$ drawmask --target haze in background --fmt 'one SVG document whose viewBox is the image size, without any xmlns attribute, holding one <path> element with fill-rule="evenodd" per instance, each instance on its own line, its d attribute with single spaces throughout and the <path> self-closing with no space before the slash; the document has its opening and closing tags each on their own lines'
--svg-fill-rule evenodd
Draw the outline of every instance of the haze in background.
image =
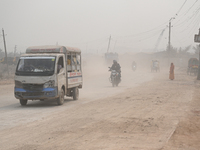
<svg viewBox="0 0 200 150">
<path fill-rule="evenodd" d="M 110 51 L 121 53 L 128 52 L 139 52 L 144 51 L 148 52 L 161 51 L 165 50 L 168 43 L 169 28 L 167 27 L 171 18 L 176 17 L 172 19 L 171 40 L 171 44 L 175 47 L 185 47 L 189 45 L 195 45 L 194 40 L 194 34 L 198 33 L 200 18 L 200 0 L 135 0 L 33 0 L 0 0 L 0 28 L 5 30 L 6 38 L 7 51 L 12 52 L 17 44 L 17 51 L 24 52 L 27 47 L 37 45 L 62 45 L 73 46 L 81 48 L 84 53 L 105 53 L 107 50 L 109 38 L 111 35 Z M 155 46 L 160 34 L 165 29 L 160 41 L 156 51 Z M 0 41 L 0 49 L 4 49 L 2 35 Z"/>
</svg>

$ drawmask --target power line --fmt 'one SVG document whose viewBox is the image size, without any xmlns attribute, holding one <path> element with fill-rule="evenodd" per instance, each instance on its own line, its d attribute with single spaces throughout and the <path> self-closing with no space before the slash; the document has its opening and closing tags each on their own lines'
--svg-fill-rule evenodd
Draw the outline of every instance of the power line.
<svg viewBox="0 0 200 150">
<path fill-rule="evenodd" d="M 121 37 L 135 37 L 133 36 L 137 37 L 135 36 L 141 36 L 143 34 L 156 30 L 160 27 L 162 26 L 162 29 L 164 24 L 165 26 L 167 22 L 166 22 L 164 23 L 163 23 L 160 25 L 156 27 L 146 31 L 140 33 L 128 35 L 122 36 L 118 36 Z"/>
<path fill-rule="evenodd" d="M 182 31 L 182 33 L 186 31 L 188 31 L 187 36 L 186 36 L 180 40 L 183 41 L 185 39 L 190 38 L 193 34 L 194 36 L 194 32 L 196 29 L 196 27 L 197 29 L 200 21 L 200 15 L 199 15 L 197 20 L 195 20 L 195 23 L 194 21 L 193 26 L 189 26 L 189 24 L 186 29 L 185 27 L 185 29 L 180 32 L 181 33 Z M 190 27 L 192 28 L 187 28 L 189 27 Z"/>
<path fill-rule="evenodd" d="M 193 11 L 193 14 L 179 24 L 178 25 L 174 24 L 175 27 L 179 27 L 186 24 L 184 23 L 187 22 L 187 23 L 192 19 L 198 14 L 200 10 L 200 5 L 197 9 L 197 11 L 196 9 L 194 13 Z"/>
<path fill-rule="evenodd" d="M 179 20 L 175 19 L 177 20 L 174 25 L 176 25 L 179 21 L 180 23 L 181 17 L 182 18 L 188 14 L 189 12 L 195 5 L 198 0 L 196 0 L 190 7 L 186 12 L 178 16 L 178 18 L 180 18 Z"/>
<path fill-rule="evenodd" d="M 193 38 L 192 38 L 196 29 L 197 27 L 198 29 L 198 24 L 200 20 L 200 18 L 197 20 L 196 21 L 192 27 L 193 28 L 190 28 L 189 32 L 187 29 L 188 33 L 187 31 L 187 36 L 180 36 L 180 34 L 179 34 L 178 38 L 175 33 L 174 36 L 176 36 L 176 38 L 179 40 L 176 40 L 180 42 L 178 43 L 185 43 L 185 41 L 189 39 L 191 42 L 192 44 L 193 42 Z M 181 39 L 179 38 L 182 37 Z M 183 30 L 182 32 L 184 32 Z"/>
<path fill-rule="evenodd" d="M 129 35 L 123 36 L 120 37 L 131 37 L 142 36 L 142 34 L 144 34 L 148 33 L 157 29 L 161 26 L 164 26 L 162 25 L 169 23 L 167 22 L 164 23 L 150 30 L 136 34 Z M 181 11 L 185 4 L 186 4 L 187 0 L 184 1 L 184 2 L 177 12 L 176 15 L 178 15 L 180 11 Z M 188 11 L 192 8 L 194 4 L 198 1 L 198 0 L 192 5 L 192 7 L 190 7 L 190 9 Z M 145 39 L 146 39 L 146 38 L 145 37 Z M 148 38 L 147 37 L 147 39 L 148 39 Z"/>
<path fill-rule="evenodd" d="M 161 26 L 163 29 L 163 25 L 165 25 L 169 22 L 168 21 L 156 27 L 146 31 L 135 34 L 133 34 L 122 36 L 116 36 L 117 40 L 121 41 L 125 41 L 123 43 L 125 42 L 126 44 L 128 41 L 135 42 L 139 42 L 137 41 L 141 42 L 148 39 L 153 37 L 157 35 L 159 33 L 154 33 L 159 29 L 160 29 Z M 189 26 L 194 20 L 192 19 L 196 18 L 197 13 L 198 15 L 199 8 L 195 11 L 196 12 L 191 15 L 193 16 L 191 16 L 179 24 L 174 27 L 176 27 L 180 26 L 186 22 L 186 20 L 188 24 L 188 21 L 192 21 L 190 22 L 189 22 Z M 86 42 L 81 43 L 83 44 L 94 43 L 98 42 L 99 43 L 106 43 L 101 41 L 104 41 L 109 38 L 104 39 L 106 38 L 103 39 L 99 39 Z M 188 14 L 189 10 L 190 12 L 193 7 L 194 7 L 198 0 L 196 0 L 189 8 L 184 14 L 184 16 Z M 187 1 L 187 0 L 184 1 L 184 2 L 179 9 L 176 14 L 177 16 L 181 11 L 182 9 L 185 5 Z M 141 38 L 139 39 L 134 40 L 134 39 L 131 40 L 123 39 L 120 38 L 131 38 L 138 37 L 141 36 Z M 174 23 L 177 24 L 177 23 L 178 22 Z M 160 34 L 160 31 L 159 32 Z M 143 37 L 145 38 L 142 38 Z"/>
<path fill-rule="evenodd" d="M 185 0 L 185 1 L 181 7 L 176 14 L 177 16 L 181 10 L 187 1 L 188 0 Z"/>
<path fill-rule="evenodd" d="M 198 0 L 196 0 L 193 4 L 186 12 L 184 15 L 186 15 L 196 3 Z"/>
<path fill-rule="evenodd" d="M 151 39 L 159 34 L 160 34 L 160 32 L 164 29 L 160 30 L 154 33 L 143 38 L 137 39 L 139 38 L 136 39 L 124 40 L 125 41 L 121 40 L 121 42 L 118 38 L 119 43 L 124 43 L 122 44 L 129 43 L 138 43 L 143 42 L 149 39 Z"/>
</svg>

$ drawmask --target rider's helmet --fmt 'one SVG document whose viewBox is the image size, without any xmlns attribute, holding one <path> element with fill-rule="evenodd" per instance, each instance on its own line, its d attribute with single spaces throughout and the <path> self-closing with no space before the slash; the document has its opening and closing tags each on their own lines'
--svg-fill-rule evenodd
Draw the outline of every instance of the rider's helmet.
<svg viewBox="0 0 200 150">
<path fill-rule="evenodd" d="M 113 60 L 114 65 L 116 63 L 118 62 L 115 60 Z"/>
</svg>

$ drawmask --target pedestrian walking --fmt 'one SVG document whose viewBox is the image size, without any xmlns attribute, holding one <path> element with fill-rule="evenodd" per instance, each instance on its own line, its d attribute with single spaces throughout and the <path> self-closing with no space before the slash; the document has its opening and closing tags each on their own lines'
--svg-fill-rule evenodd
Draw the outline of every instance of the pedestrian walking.
<svg viewBox="0 0 200 150">
<path fill-rule="evenodd" d="M 173 63 L 171 63 L 169 74 L 169 79 L 173 80 L 174 78 L 174 69 L 175 67 Z"/>
</svg>

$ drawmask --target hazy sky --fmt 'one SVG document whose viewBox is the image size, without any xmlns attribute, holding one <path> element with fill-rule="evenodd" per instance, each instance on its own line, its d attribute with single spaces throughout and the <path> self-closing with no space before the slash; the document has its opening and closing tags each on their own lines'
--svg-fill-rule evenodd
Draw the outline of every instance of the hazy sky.
<svg viewBox="0 0 200 150">
<path fill-rule="evenodd" d="M 198 33 L 200 20 L 200 0 L 0 0 L 0 28 L 3 28 L 6 35 L 7 52 L 12 52 L 17 44 L 17 50 L 23 52 L 28 46 L 43 45 L 64 45 L 77 47 L 81 48 L 83 52 L 95 52 L 103 53 L 107 51 L 107 49 L 110 35 L 111 36 L 110 51 L 124 52 L 147 51 L 153 51 L 163 29 L 165 29 L 164 33 L 160 40 L 158 47 L 159 50 L 165 50 L 168 43 L 169 29 L 169 21 L 172 17 L 176 17 L 171 22 L 173 27 L 171 29 L 171 44 L 175 47 L 181 47 L 183 48 L 189 45 L 195 45 L 198 43 L 194 43 L 194 34 Z M 4 50 L 3 42 L 3 38 L 1 35 L 0 42 L 0 48 Z"/>
</svg>

